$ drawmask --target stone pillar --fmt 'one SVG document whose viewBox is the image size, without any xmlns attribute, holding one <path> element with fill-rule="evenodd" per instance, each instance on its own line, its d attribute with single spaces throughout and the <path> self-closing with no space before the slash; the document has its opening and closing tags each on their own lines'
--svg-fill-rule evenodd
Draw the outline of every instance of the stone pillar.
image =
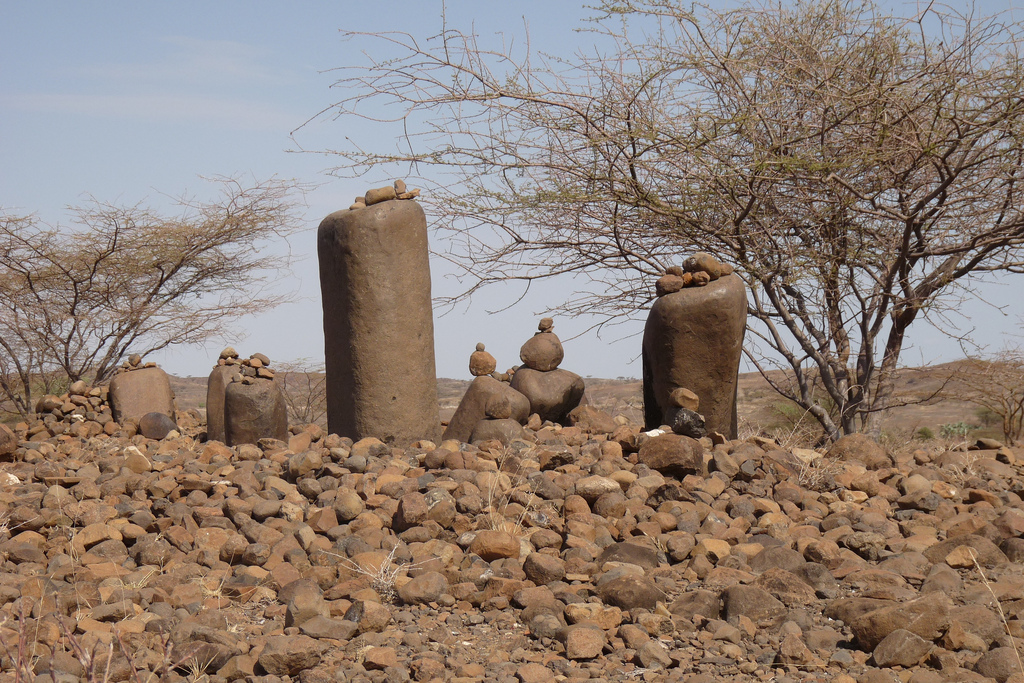
<svg viewBox="0 0 1024 683">
<path fill-rule="evenodd" d="M 651 430 L 665 423 L 666 414 L 675 407 L 670 399 L 671 392 L 678 388 L 689 389 L 699 397 L 699 412 L 704 416 L 707 429 L 735 439 L 737 432 L 736 400 L 738 372 L 745 330 L 747 305 L 745 285 L 737 275 L 729 274 L 701 286 L 685 287 L 660 296 L 652 307 L 645 328 L 642 347 L 645 414 L 646 427 Z"/>
<path fill-rule="evenodd" d="M 239 373 L 238 367 L 231 365 L 219 365 L 214 367 L 209 376 L 206 404 L 207 426 L 207 441 L 215 440 L 226 443 L 225 428 L 225 391 L 233 376 Z"/>
<path fill-rule="evenodd" d="M 130 419 L 138 420 L 148 413 L 157 412 L 173 418 L 175 409 L 173 392 L 167 374 L 160 368 L 151 366 L 120 372 L 111 380 L 109 387 L 109 400 L 114 421 L 121 424 Z"/>
<path fill-rule="evenodd" d="M 372 436 L 396 445 L 405 445 L 420 439 L 436 440 L 440 437 L 426 220 L 422 209 L 416 201 L 394 199 L 333 213 L 324 219 L 318 230 L 318 250 L 324 319 L 328 424 L 330 432 L 356 439 Z"/>
<path fill-rule="evenodd" d="M 247 377 L 243 379 L 239 376 L 227 385 L 224 396 L 224 418 L 225 442 L 229 447 L 245 443 L 256 444 L 260 438 L 272 438 L 284 441 L 288 441 L 288 431 L 287 408 L 282 391 L 273 379 Z"/>
</svg>

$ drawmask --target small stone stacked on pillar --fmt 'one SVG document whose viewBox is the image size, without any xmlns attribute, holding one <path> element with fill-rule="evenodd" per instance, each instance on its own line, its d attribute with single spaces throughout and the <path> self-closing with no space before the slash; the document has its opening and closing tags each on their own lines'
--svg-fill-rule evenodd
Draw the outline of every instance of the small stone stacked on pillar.
<svg viewBox="0 0 1024 683">
<path fill-rule="evenodd" d="M 524 365 L 517 369 L 512 377 L 510 385 L 529 399 L 531 412 L 536 413 L 544 420 L 562 423 L 566 421 L 569 413 L 584 401 L 585 386 L 582 378 L 576 374 L 558 367 L 565 355 L 559 339 L 553 332 L 553 319 L 544 317 L 540 322 L 537 333 L 521 347 L 520 357 Z"/>
<path fill-rule="evenodd" d="M 224 417 L 224 411 L 225 391 L 233 376 L 241 373 L 239 367 L 241 363 L 238 352 L 233 347 L 228 347 L 221 351 L 216 365 L 209 375 L 206 404 L 207 424 L 207 441 L 226 441 Z"/>
<path fill-rule="evenodd" d="M 272 438 L 284 441 L 288 440 L 288 424 L 286 403 L 280 387 L 274 380 L 275 374 L 270 368 L 269 358 L 263 354 L 257 353 L 235 366 L 237 370 L 225 388 L 224 401 L 224 420 L 225 442 L 229 447 L 245 443 L 254 444 L 263 438 Z"/>
<path fill-rule="evenodd" d="M 426 219 L 422 208 L 413 199 L 419 191 L 407 191 L 405 183 L 397 180 L 394 186 L 369 191 L 348 209 L 327 216 L 318 229 L 318 251 L 324 318 L 328 424 L 330 432 L 356 439 L 372 436 L 392 445 L 403 446 L 422 439 L 435 440 L 441 435 L 435 368 L 432 308 Z"/>
<path fill-rule="evenodd" d="M 650 310 L 643 338 L 643 364 L 645 423 L 649 430 L 669 423 L 678 434 L 697 435 L 704 429 L 720 433 L 728 438 L 736 438 L 737 428 L 736 397 L 739 365 L 745 331 L 747 306 L 745 285 L 729 265 L 721 263 L 709 254 L 700 252 L 685 260 L 683 267 L 670 267 L 655 285 L 658 298 Z M 686 404 L 688 395 L 676 391 L 683 388 L 697 397 L 700 413 Z M 701 416 L 705 425 L 699 425 Z"/>
</svg>

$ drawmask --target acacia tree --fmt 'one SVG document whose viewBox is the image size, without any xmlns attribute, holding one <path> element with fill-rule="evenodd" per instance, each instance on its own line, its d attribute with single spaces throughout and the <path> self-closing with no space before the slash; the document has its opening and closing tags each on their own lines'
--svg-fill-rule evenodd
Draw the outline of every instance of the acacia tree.
<svg viewBox="0 0 1024 683">
<path fill-rule="evenodd" d="M 1021 271 L 1024 232 L 1018 183 L 1024 163 L 1024 85 L 1018 25 L 928 10 L 911 20 L 888 16 L 870 3 L 830 0 L 782 5 L 748 4 L 726 11 L 684 7 L 677 0 L 608 0 L 596 20 L 594 49 L 560 60 L 509 46 L 488 50 L 475 35 L 448 28 L 425 42 L 406 34 L 349 35 L 372 43 L 367 53 L 395 56 L 346 69 L 336 85 L 348 95 L 322 115 L 361 116 L 394 126 L 397 142 L 393 149 L 340 148 L 338 173 L 361 174 L 406 163 L 424 187 L 445 246 L 440 253 L 463 267 L 471 282 L 463 297 L 488 284 L 574 274 L 588 284 L 553 310 L 565 314 L 597 314 L 605 322 L 637 314 L 652 302 L 652 280 L 697 248 L 732 263 L 749 288 L 748 356 L 764 374 L 775 362 L 787 369 L 788 382 L 765 375 L 779 392 L 813 414 L 831 438 L 861 429 L 876 432 L 892 398 L 895 372 L 912 323 L 964 296 L 979 276 L 996 271 Z"/>
<path fill-rule="evenodd" d="M 988 358 L 972 357 L 957 366 L 951 373 L 949 387 L 944 393 L 951 397 L 970 402 L 998 417 L 1005 440 L 1009 444 L 1017 443 L 1024 434 L 1024 351 L 1019 347 L 1008 347 Z"/>
<path fill-rule="evenodd" d="M 293 196 L 297 185 L 276 180 L 246 186 L 235 179 L 219 179 L 220 197 L 207 203 L 181 198 L 178 215 L 160 215 L 140 205 L 122 206 L 95 201 L 72 210 L 73 226 L 41 224 L 35 217 L 0 214 L 0 391 L 18 413 L 32 410 L 33 394 L 82 379 L 98 382 L 107 380 L 129 351 L 143 355 L 177 344 L 197 344 L 224 335 L 238 318 L 280 303 L 288 296 L 265 288 L 270 277 L 287 266 L 287 256 L 265 250 L 269 243 L 287 236 L 298 227 Z"/>
</svg>

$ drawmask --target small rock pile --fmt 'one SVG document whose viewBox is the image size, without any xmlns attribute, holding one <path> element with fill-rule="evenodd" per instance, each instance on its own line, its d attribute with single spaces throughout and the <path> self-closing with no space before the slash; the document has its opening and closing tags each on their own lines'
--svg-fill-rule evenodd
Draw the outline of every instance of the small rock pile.
<svg viewBox="0 0 1024 683">
<path fill-rule="evenodd" d="M 553 331 L 553 319 L 543 317 L 538 326 L 538 332 L 521 346 L 520 355 L 523 365 L 515 369 L 509 385 L 528 398 L 530 403 L 530 412 L 538 415 L 541 419 L 564 424 L 570 412 L 584 401 L 585 384 L 579 375 L 559 367 L 565 355 L 560 341 Z"/>
<path fill-rule="evenodd" d="M 35 409 L 37 419 L 23 426 L 28 440 L 41 441 L 66 433 L 72 436 L 88 438 L 103 433 L 110 435 L 116 434 L 121 428 L 113 419 L 111 408 L 109 404 L 107 387 L 91 387 L 85 382 L 80 380 L 71 384 L 66 393 L 59 395 L 44 395 L 36 402 Z"/>
<path fill-rule="evenodd" d="M 698 252 L 685 260 L 682 267 L 678 266 L 672 266 L 666 269 L 666 274 L 658 279 L 655 284 L 656 296 L 662 296 L 679 291 L 687 287 L 699 287 L 704 286 L 722 277 L 732 274 L 734 270 L 731 265 L 722 263 L 710 254 L 703 252 Z"/>
<path fill-rule="evenodd" d="M 866 437 L 847 436 L 826 452 L 783 448 L 767 438 L 723 441 L 644 432 L 635 426 L 594 415 L 570 428 L 546 421 L 509 444 L 418 441 L 404 448 L 328 435 L 315 425 L 293 426 L 287 436 L 234 447 L 179 438 L 61 435 L 31 442 L 20 428 L 14 462 L 0 464 L 0 640 L 11 645 L 0 654 L 4 676 L 45 680 L 145 680 L 151 671 L 170 681 L 281 683 L 428 681 L 522 683 L 556 680 L 633 681 L 805 681 L 934 683 L 956 680 L 999 683 L 1021 680 L 1014 652 L 1024 634 L 1024 486 L 1016 451 L 988 441 L 972 451 L 911 450 L 891 454 Z M 88 673 L 78 652 L 99 653 Z"/>
<path fill-rule="evenodd" d="M 356 197 L 353 203 L 349 208 L 351 210 L 356 210 L 382 202 L 397 199 L 402 200 L 410 200 L 418 197 L 420 193 L 420 189 L 408 190 L 404 180 L 396 179 L 392 186 L 372 189 L 366 192 L 364 196 Z"/>
</svg>

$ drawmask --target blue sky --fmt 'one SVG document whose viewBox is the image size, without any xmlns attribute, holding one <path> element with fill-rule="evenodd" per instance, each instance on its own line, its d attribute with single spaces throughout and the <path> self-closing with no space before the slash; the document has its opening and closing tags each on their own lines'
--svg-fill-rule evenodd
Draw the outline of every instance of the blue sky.
<svg viewBox="0 0 1024 683">
<path fill-rule="evenodd" d="M 322 359 L 323 345 L 315 255 L 315 229 L 322 217 L 349 204 L 366 189 L 391 182 L 386 176 L 344 181 L 326 176 L 332 158 L 287 150 L 330 148 L 346 136 L 382 146 L 373 127 L 363 122 L 321 120 L 301 125 L 340 97 L 329 87 L 336 77 L 327 70 L 361 60 L 353 43 L 342 40 L 340 31 L 406 31 L 424 39 L 441 28 L 441 2 L 237 2 L 0 2 L 0 206 L 17 213 L 33 212 L 49 223 L 67 219 L 63 209 L 88 197 L 130 204 L 143 200 L 157 208 L 183 191 L 204 192 L 200 176 L 237 175 L 265 178 L 275 175 L 319 185 L 306 196 L 305 231 L 292 238 L 293 276 L 279 285 L 298 292 L 298 301 L 241 322 L 247 338 L 227 341 L 246 354 L 261 350 L 275 360 Z M 477 341 L 484 342 L 503 368 L 518 363 L 518 346 L 531 335 L 545 306 L 557 304 L 569 293 L 543 287 L 508 312 L 488 313 L 520 295 L 513 285 L 507 291 L 495 291 L 435 320 L 438 376 L 467 378 L 467 360 Z M 572 30 L 590 13 L 580 5 L 562 0 L 501 2 L 446 2 L 447 21 L 463 29 L 475 28 L 485 39 L 503 30 L 521 35 L 527 23 L 534 46 L 558 53 L 590 39 Z M 593 331 L 566 343 L 565 368 L 596 377 L 640 376 L 639 336 L 613 341 L 642 329 L 641 321 L 607 331 L 601 339 Z M 983 293 L 995 306 L 1009 306 L 1004 314 L 980 302 L 964 307 L 982 343 L 996 347 L 1020 326 L 1021 304 L 1010 286 L 991 286 Z M 206 375 L 224 341 L 203 349 L 181 347 L 154 358 L 175 375 Z M 919 330 L 905 359 L 908 364 L 959 356 L 958 347 L 938 333 Z M 432 263 L 435 293 L 453 293 L 457 287 L 438 262 Z M 590 321 L 558 319 L 555 328 L 564 341 L 587 328 Z M 1016 0 L 977 3 L 981 11 L 1014 7 Z"/>
</svg>

